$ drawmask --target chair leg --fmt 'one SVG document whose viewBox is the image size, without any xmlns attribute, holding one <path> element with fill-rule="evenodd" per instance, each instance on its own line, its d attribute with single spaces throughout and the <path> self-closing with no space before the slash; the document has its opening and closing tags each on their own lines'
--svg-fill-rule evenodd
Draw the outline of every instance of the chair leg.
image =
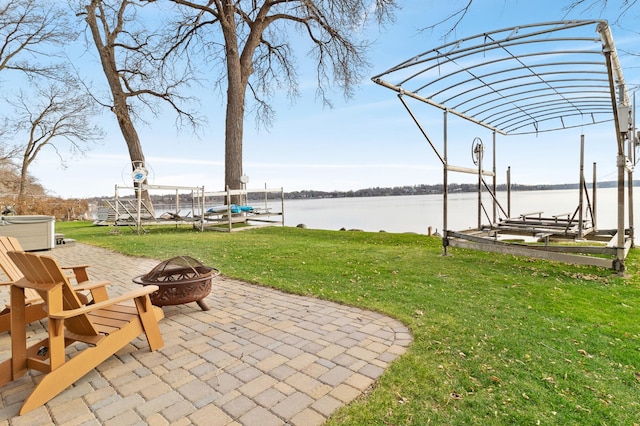
<svg viewBox="0 0 640 426">
<path fill-rule="evenodd" d="M 148 295 L 143 296 L 135 299 L 136 308 L 137 308 L 142 327 L 144 330 L 150 349 L 153 351 L 160 348 L 165 345 L 158 325 L 159 320 L 164 317 L 164 313 L 160 307 L 153 306 Z"/>
<path fill-rule="evenodd" d="M 58 368 L 45 375 L 25 401 L 20 411 L 20 416 L 46 403 L 70 386 L 141 334 L 143 330 L 140 321 L 134 321 L 115 332 L 105 337 L 95 346 L 86 348 Z"/>
</svg>

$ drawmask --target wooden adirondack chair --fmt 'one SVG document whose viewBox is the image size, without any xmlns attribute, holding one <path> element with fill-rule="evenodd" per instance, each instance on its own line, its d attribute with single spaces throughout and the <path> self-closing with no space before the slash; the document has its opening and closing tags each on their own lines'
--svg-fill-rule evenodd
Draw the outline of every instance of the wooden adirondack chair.
<svg viewBox="0 0 640 426">
<path fill-rule="evenodd" d="M 21 252 L 9 252 L 8 256 L 25 276 L 11 285 L 11 358 L 0 365 L 0 386 L 17 379 L 25 374 L 29 368 L 45 374 L 25 401 L 19 413 L 23 414 L 46 403 L 144 332 L 152 352 L 164 345 L 157 321 L 164 317 L 162 310 L 152 305 L 148 295 L 157 290 L 158 286 L 146 286 L 126 294 L 88 305 L 83 305 L 54 258 Z M 48 312 L 47 332 L 49 336 L 27 348 L 25 315 L 26 289 L 35 290 L 43 300 Z M 67 360 L 65 347 L 80 341 L 86 345 L 76 345 L 79 351 Z"/>
<path fill-rule="evenodd" d="M 12 251 L 17 251 L 22 252 L 23 250 L 19 242 L 16 238 L 7 236 L 0 236 L 0 267 L 10 281 L 8 282 L 0 282 L 0 285 L 9 285 L 23 277 L 22 273 L 12 260 L 8 257 L 7 252 Z M 62 268 L 72 276 L 79 285 L 75 287 L 76 291 L 82 291 L 87 290 L 91 292 L 93 301 L 107 300 L 108 296 L 104 286 L 109 282 L 105 281 L 90 283 L 87 271 L 88 265 L 76 265 Z M 25 289 L 26 301 L 25 322 L 31 322 L 46 318 L 46 312 L 43 308 L 43 301 L 36 291 L 31 289 Z M 10 327 L 10 307 L 6 306 L 0 313 L 0 332 L 8 331 Z M 79 294 L 80 299 L 85 305 L 88 300 L 83 294 Z"/>
</svg>

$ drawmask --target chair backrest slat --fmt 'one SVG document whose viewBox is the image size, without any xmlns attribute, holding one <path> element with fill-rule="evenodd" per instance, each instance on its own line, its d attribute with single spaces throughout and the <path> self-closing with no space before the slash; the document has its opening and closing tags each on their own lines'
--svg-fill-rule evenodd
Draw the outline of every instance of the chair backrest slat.
<svg viewBox="0 0 640 426">
<path fill-rule="evenodd" d="M 66 275 L 62 271 L 56 260 L 52 258 L 43 256 L 39 256 L 38 258 L 42 263 L 44 269 L 48 274 L 53 282 L 58 282 L 63 283 L 63 306 L 65 310 L 69 310 L 79 308 L 83 306 L 77 294 L 70 284 Z"/>
<path fill-rule="evenodd" d="M 0 266 L 9 280 L 14 282 L 23 277 L 23 275 L 19 268 L 9 258 L 7 254 L 10 251 L 24 251 L 16 238 L 7 236 L 0 236 Z"/>
<path fill-rule="evenodd" d="M 52 288 L 59 285 L 62 286 L 62 306 L 64 310 L 70 310 L 79 308 L 83 306 L 81 302 L 56 260 L 50 257 L 29 253 L 13 251 L 8 253 L 9 257 L 21 271 L 26 281 L 22 281 L 21 285 L 29 289 L 29 283 L 34 284 L 34 288 L 47 303 L 49 295 L 44 288 Z M 89 317 L 85 314 L 64 320 L 65 326 L 68 330 L 77 334 L 89 336 L 94 336 L 98 334 Z M 55 305 L 60 306 L 59 304 L 48 303 L 51 306 Z"/>
<path fill-rule="evenodd" d="M 0 236 L 0 267 L 8 278 L 10 282 L 15 282 L 23 277 L 22 273 L 12 260 L 8 257 L 7 253 L 10 251 L 24 251 L 19 242 L 15 237 L 5 236 Z M 40 299 L 40 297 L 36 291 L 31 289 L 25 289 L 26 299 L 31 303 Z"/>
<path fill-rule="evenodd" d="M 30 282 L 40 284 L 55 284 L 55 281 L 44 268 L 43 268 L 39 259 L 36 255 L 27 255 L 27 253 L 14 251 L 15 252 L 8 252 L 8 256 L 16 265 L 20 270 L 23 276 Z"/>
</svg>

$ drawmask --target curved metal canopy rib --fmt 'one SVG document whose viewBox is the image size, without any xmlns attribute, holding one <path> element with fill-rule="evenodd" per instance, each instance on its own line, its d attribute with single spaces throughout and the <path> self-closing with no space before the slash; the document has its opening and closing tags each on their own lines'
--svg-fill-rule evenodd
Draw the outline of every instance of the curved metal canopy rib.
<svg viewBox="0 0 640 426">
<path fill-rule="evenodd" d="M 602 20 L 581 20 L 525 25 L 489 32 L 451 42 L 413 57 L 372 78 L 374 82 L 397 92 L 440 108 L 502 134 L 529 134 L 570 128 L 613 120 L 616 107 L 612 101 L 616 98 L 618 104 L 628 106 L 629 100 L 614 43 L 607 22 Z M 612 94 L 609 76 L 611 72 L 618 93 Z M 610 55 L 611 67 L 607 66 L 605 53 Z"/>
</svg>

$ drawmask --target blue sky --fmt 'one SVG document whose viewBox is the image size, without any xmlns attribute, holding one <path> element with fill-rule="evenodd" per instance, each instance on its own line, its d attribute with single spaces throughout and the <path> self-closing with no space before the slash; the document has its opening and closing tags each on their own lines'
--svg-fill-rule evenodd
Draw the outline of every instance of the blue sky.
<svg viewBox="0 0 640 426">
<path fill-rule="evenodd" d="M 287 191 L 310 189 L 331 191 L 378 187 L 442 183 L 442 169 L 436 157 L 392 92 L 372 83 L 370 77 L 412 56 L 443 44 L 442 36 L 448 28 L 445 24 L 434 31 L 420 31 L 465 4 L 467 0 L 409 0 L 398 12 L 395 21 L 382 30 L 372 29 L 369 36 L 376 41 L 369 55 L 372 66 L 352 99 L 345 101 L 339 91 L 333 94 L 334 109 L 326 108 L 316 99 L 313 73 L 304 51 L 296 53 L 302 68 L 299 77 L 301 96 L 292 104 L 282 92 L 275 98 L 276 118 L 271 128 L 257 130 L 252 116 L 245 121 L 244 170 L 250 179 L 248 188 L 282 187 Z M 172 115 L 149 119 L 149 123 L 138 128 L 149 167 L 151 184 L 162 185 L 205 186 L 206 190 L 216 191 L 224 189 L 224 101 L 213 94 L 202 100 L 202 113 L 207 115 L 209 122 L 198 137 L 186 130 L 176 131 Z M 615 179 L 615 143 L 612 139 L 612 123 L 536 136 L 498 137 L 498 181 L 504 183 L 507 166 L 512 168 L 512 182 L 524 184 L 578 182 L 580 132 L 585 131 L 587 179 L 591 180 L 591 162 L 598 162 L 598 181 Z M 99 119 L 106 132 L 106 139 L 85 155 L 71 160 L 64 170 L 53 150 L 45 150 L 29 170 L 51 193 L 64 197 L 112 196 L 115 185 L 130 185 L 130 167 L 126 146 L 112 116 L 106 113 Z M 567 16 L 560 1 L 490 0 L 474 0 L 469 13 L 447 41 L 484 32 L 521 24 L 571 19 L 617 19 L 618 8 L 612 3 L 607 12 L 573 13 Z M 450 144 L 450 154 L 457 165 L 471 167 L 469 151 L 473 138 L 477 136 L 490 143 L 491 135 L 471 124 L 459 122 L 458 142 Z M 612 29 L 628 86 L 639 84 L 638 60 L 622 53 L 624 46 L 637 45 L 639 35 L 614 25 Z M 437 141 L 441 131 L 441 112 L 433 108 L 420 118 L 428 133 Z M 473 181 L 476 177 L 457 174 L 449 179 L 455 182 Z M 627 15 L 622 24 L 637 22 L 639 8 Z M 94 84 L 103 81 L 97 69 L 93 76 Z"/>
</svg>

